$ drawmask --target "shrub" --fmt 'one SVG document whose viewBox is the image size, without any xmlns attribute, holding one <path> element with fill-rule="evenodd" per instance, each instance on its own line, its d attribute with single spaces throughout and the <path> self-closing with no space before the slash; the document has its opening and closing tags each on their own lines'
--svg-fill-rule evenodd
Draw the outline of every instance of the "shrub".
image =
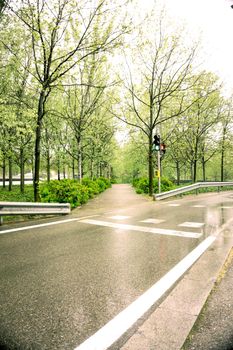
<svg viewBox="0 0 233 350">
<path fill-rule="evenodd" d="M 105 183 L 105 187 L 106 189 L 111 187 L 111 181 L 108 179 L 104 177 L 99 177 L 98 179 L 104 182 Z"/>
<path fill-rule="evenodd" d="M 88 178 L 84 178 L 83 180 L 82 178 L 82 185 L 86 186 L 88 189 L 89 197 L 92 198 L 100 192 L 99 189 L 99 188 L 98 184 L 94 181 Z"/>
<path fill-rule="evenodd" d="M 70 203 L 72 208 L 74 208 L 82 204 L 86 203 L 89 198 L 88 187 L 80 184 L 77 180 L 64 179 L 62 180 L 53 180 L 47 183 L 40 184 L 40 196 L 42 202 L 49 202 Z"/>
<path fill-rule="evenodd" d="M 149 183 L 148 178 L 140 178 L 136 183 L 136 190 L 140 190 L 142 194 L 143 193 L 149 193 Z"/>
<path fill-rule="evenodd" d="M 167 178 L 163 177 L 161 179 L 161 191 L 164 192 L 171 190 L 175 188 L 177 187 L 173 184 L 174 183 Z M 153 180 L 154 191 L 155 193 L 158 192 L 158 180 L 157 178 Z"/>
<path fill-rule="evenodd" d="M 99 188 L 99 192 L 103 192 L 106 188 L 106 185 L 104 181 L 99 178 L 95 180 L 97 181 L 96 182 Z"/>
<path fill-rule="evenodd" d="M 140 194 L 144 193 L 148 194 L 149 192 L 149 182 L 148 178 L 140 178 L 138 179 L 134 179 L 133 182 L 133 186 L 135 187 L 136 191 L 136 193 Z M 168 191 L 175 188 L 174 184 L 168 179 L 163 177 L 162 179 L 161 177 L 161 191 L 163 192 Z M 156 178 L 155 177 L 153 181 L 154 193 L 158 192 L 158 179 Z"/>
<path fill-rule="evenodd" d="M 99 193 L 104 191 L 107 188 L 111 186 L 111 184 L 109 180 L 102 177 L 95 180 L 84 178 L 80 184 L 78 180 L 67 179 L 59 180 L 53 180 L 48 183 L 40 183 L 40 196 L 42 202 L 49 202 L 70 203 L 72 209 L 83 204 L 87 202 L 89 198 L 92 198 Z"/>
</svg>

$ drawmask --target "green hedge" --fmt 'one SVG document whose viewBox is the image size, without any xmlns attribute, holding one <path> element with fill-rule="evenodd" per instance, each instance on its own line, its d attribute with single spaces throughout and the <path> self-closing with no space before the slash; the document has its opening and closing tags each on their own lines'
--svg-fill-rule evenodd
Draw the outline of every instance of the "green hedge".
<svg viewBox="0 0 233 350">
<path fill-rule="evenodd" d="M 95 180 L 84 178 L 81 183 L 77 180 L 66 179 L 60 180 L 53 180 L 48 183 L 40 183 L 40 196 L 42 202 L 49 202 L 70 203 L 72 208 L 79 206 L 87 202 L 89 198 L 92 198 L 99 193 L 111 186 L 111 184 L 109 180 L 101 177 Z"/>
<path fill-rule="evenodd" d="M 133 186 L 135 187 L 136 191 L 136 193 L 141 194 L 146 193 L 144 194 L 148 194 L 149 192 L 149 182 L 148 178 L 138 178 L 133 180 Z M 175 188 L 177 187 L 173 184 L 173 182 L 168 179 L 164 177 L 162 177 L 161 180 L 161 191 L 163 192 L 171 190 Z M 158 191 L 158 179 L 156 178 L 154 178 L 153 183 L 154 193 L 157 193 Z"/>
</svg>

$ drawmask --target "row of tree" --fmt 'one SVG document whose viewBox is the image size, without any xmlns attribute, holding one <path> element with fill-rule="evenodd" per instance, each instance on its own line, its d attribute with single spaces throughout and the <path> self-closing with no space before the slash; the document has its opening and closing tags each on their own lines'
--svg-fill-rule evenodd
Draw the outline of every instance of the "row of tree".
<svg viewBox="0 0 233 350">
<path fill-rule="evenodd" d="M 1 54 L 2 58 L 1 77 L 2 83 L 1 102 L 1 151 L 3 174 L 4 179 L 7 158 L 9 166 L 9 178 L 12 179 L 12 165 L 13 161 L 20 163 L 22 190 L 23 186 L 24 163 L 30 159 L 33 164 L 34 184 L 34 193 L 35 201 L 39 201 L 39 186 L 41 166 L 41 156 L 43 152 L 47 165 L 47 176 L 49 181 L 51 155 L 58 166 L 58 175 L 62 159 L 68 165 L 67 154 L 71 157 L 73 170 L 77 161 L 78 165 L 79 178 L 82 178 L 84 158 L 88 159 L 91 176 L 94 176 L 94 166 L 98 166 L 99 172 L 108 162 L 108 149 L 114 127 L 112 121 L 107 117 L 108 99 L 105 91 L 111 83 L 106 73 L 107 65 L 107 57 L 117 45 L 121 44 L 121 38 L 127 31 L 122 14 L 120 5 L 121 1 L 114 5 L 109 1 L 84 1 L 52 0 L 48 3 L 44 0 L 23 0 L 17 3 L 11 1 L 6 5 L 5 14 L 1 19 Z M 32 145 L 34 143 L 34 152 L 32 157 Z"/>
<path fill-rule="evenodd" d="M 231 121 L 232 107 L 231 100 L 224 99 L 221 94 L 221 86 L 216 76 L 196 67 L 198 44 L 184 45 L 184 37 L 166 24 L 166 18 L 159 13 L 153 13 L 140 24 L 131 23 L 131 19 L 124 15 L 130 7 L 127 2 L 119 0 L 113 3 L 109 0 L 50 0 L 22 0 L 0 4 L 1 14 L 1 29 L 0 52 L 1 56 L 0 85 L 0 155 L 3 183 L 7 173 L 10 179 L 9 190 L 14 170 L 19 168 L 21 176 L 21 190 L 24 191 L 24 173 L 29 169 L 33 171 L 35 201 L 39 200 L 39 181 L 45 170 L 48 182 L 51 175 L 51 169 L 55 170 L 58 178 L 67 176 L 78 177 L 88 176 L 92 178 L 101 175 L 110 176 L 119 169 L 119 165 L 113 170 L 114 158 L 118 158 L 122 169 L 126 169 L 131 176 L 138 176 L 147 170 L 150 193 L 153 194 L 153 181 L 156 158 L 153 149 L 153 135 L 160 134 L 167 147 L 168 151 L 162 163 L 164 174 L 174 177 L 180 182 L 181 174 L 188 174 L 193 181 L 197 180 L 199 163 L 202 167 L 203 179 L 206 180 L 206 167 L 214 156 L 220 155 L 221 181 L 226 174 L 225 163 L 226 146 L 231 142 Z M 119 120 L 124 122 L 128 130 L 128 144 L 125 151 L 126 157 L 120 157 L 114 136 Z"/>
</svg>

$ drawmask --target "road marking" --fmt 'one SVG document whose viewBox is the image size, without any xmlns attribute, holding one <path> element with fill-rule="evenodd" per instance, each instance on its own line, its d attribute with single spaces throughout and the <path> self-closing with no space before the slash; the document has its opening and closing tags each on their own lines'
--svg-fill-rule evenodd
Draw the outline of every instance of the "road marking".
<svg viewBox="0 0 233 350">
<path fill-rule="evenodd" d="M 18 228 L 3 230 L 4 231 L 0 231 L 0 235 L 1 234 L 16 232 L 26 230 L 36 229 L 42 227 L 50 226 L 52 225 L 63 224 L 74 221 L 80 221 L 80 220 L 92 217 L 95 217 L 99 215 L 90 215 L 92 216 L 88 216 L 80 218 L 69 219 L 52 222 L 36 225 L 27 226 Z"/>
<path fill-rule="evenodd" d="M 174 284 L 197 260 L 211 245 L 215 241 L 216 237 L 214 236 L 209 236 L 203 241 L 192 251 L 157 282 L 143 294 L 127 307 L 106 324 L 88 339 L 74 349 L 75 350 L 105 350 L 115 342 L 141 317 L 171 288 Z"/>
<path fill-rule="evenodd" d="M 224 206 L 220 207 L 220 209 L 232 209 L 233 207 L 231 206 Z"/>
<path fill-rule="evenodd" d="M 195 208 L 205 208 L 207 206 L 203 205 L 195 205 L 191 207 Z"/>
<path fill-rule="evenodd" d="M 176 207 L 180 206 L 180 204 L 176 204 L 174 203 L 172 204 L 168 204 L 168 206 Z"/>
<path fill-rule="evenodd" d="M 155 219 L 147 219 L 139 222 L 147 223 L 158 224 L 164 222 L 165 222 L 165 220 Z"/>
<path fill-rule="evenodd" d="M 132 225 L 115 223 L 108 222 L 97 220 L 91 220 L 85 219 L 87 220 L 80 220 L 81 223 L 84 223 L 94 225 L 109 227 L 119 229 L 135 231 L 146 232 L 157 234 L 183 237 L 192 238 L 199 238 L 203 234 L 199 233 L 190 232 L 171 230 L 167 229 L 153 228 L 141 226 Z"/>
<path fill-rule="evenodd" d="M 203 224 L 205 223 L 191 222 L 185 222 L 183 223 L 178 225 L 178 226 L 185 227 L 199 228 L 205 225 Z"/>
<path fill-rule="evenodd" d="M 122 220 L 130 218 L 130 216 L 125 216 L 115 215 L 117 216 L 113 216 L 109 217 L 109 218 L 117 220 Z"/>
</svg>

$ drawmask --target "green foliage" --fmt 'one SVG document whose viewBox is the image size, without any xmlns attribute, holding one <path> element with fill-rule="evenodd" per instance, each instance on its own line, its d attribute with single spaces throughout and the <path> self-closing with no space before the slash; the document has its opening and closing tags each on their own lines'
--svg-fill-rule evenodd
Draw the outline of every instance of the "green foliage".
<svg viewBox="0 0 233 350">
<path fill-rule="evenodd" d="M 138 194 L 144 193 L 148 194 L 149 192 L 149 182 L 148 178 L 142 178 L 138 179 L 138 181 L 134 181 L 134 185 L 136 188 L 136 193 L 140 193 Z"/>
<path fill-rule="evenodd" d="M 82 181 L 82 185 L 86 186 L 88 189 L 89 198 L 92 198 L 100 192 L 99 187 L 96 181 L 94 181 L 88 178 L 84 178 Z"/>
<path fill-rule="evenodd" d="M 100 187 L 103 188 L 102 182 L 103 184 L 104 182 L 104 190 L 111 187 L 111 181 L 109 179 L 102 177 L 100 177 L 96 180 Z"/>
<path fill-rule="evenodd" d="M 149 182 L 148 178 L 138 178 L 133 180 L 133 186 L 135 187 L 136 191 L 136 193 L 140 194 L 144 193 L 148 194 L 149 192 Z M 161 179 L 161 191 L 164 192 L 171 190 L 175 188 L 175 185 L 168 179 L 164 177 L 162 178 Z M 158 180 L 156 177 L 153 181 L 154 193 L 158 192 Z"/>
<path fill-rule="evenodd" d="M 176 188 L 176 187 L 173 182 L 168 179 L 169 178 L 163 177 L 161 179 L 161 191 L 164 192 L 171 190 Z M 155 193 L 158 192 L 158 180 L 157 178 L 153 180 L 154 191 Z"/>
<path fill-rule="evenodd" d="M 87 202 L 89 198 L 93 198 L 97 194 L 104 191 L 106 188 L 110 187 L 110 180 L 103 178 L 99 178 L 94 181 L 86 178 L 82 180 L 82 184 L 77 180 L 66 179 L 60 180 L 53 180 L 48 183 L 40 183 L 40 196 L 42 202 L 49 202 L 70 203 L 72 208 L 79 206 Z"/>
<path fill-rule="evenodd" d="M 20 186 L 17 185 L 12 187 L 12 191 L 8 191 L 8 187 L 4 188 L 0 187 L 0 201 L 20 202 L 33 202 L 34 200 L 33 189 L 33 185 L 25 185 L 25 191 L 23 195 L 20 191 Z"/>
</svg>

